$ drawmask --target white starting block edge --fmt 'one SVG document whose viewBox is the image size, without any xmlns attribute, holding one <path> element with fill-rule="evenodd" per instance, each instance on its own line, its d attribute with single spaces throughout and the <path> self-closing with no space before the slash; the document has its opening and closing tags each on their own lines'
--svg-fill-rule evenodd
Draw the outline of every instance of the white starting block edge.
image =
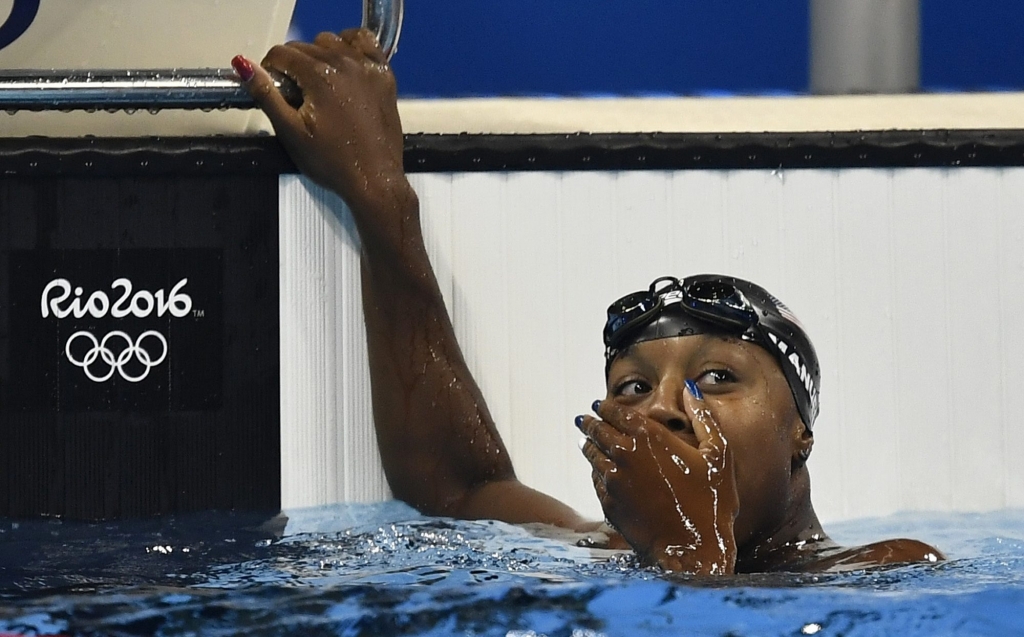
<svg viewBox="0 0 1024 637">
<path fill-rule="evenodd" d="M 679 97 L 584 99 L 564 98 L 493 98 L 442 100 L 400 100 L 400 110 L 405 133 L 482 134 L 612 133 L 648 132 L 669 133 L 800 132 L 829 131 L 942 130 L 1024 129 L 1024 93 L 963 93 L 943 94 L 756 97 Z"/>
<path fill-rule="evenodd" d="M 555 98 L 404 99 L 398 102 L 406 134 L 465 134 L 628 133 L 632 132 L 695 133 L 841 131 L 1024 129 L 1024 93 L 966 93 L 962 94 L 925 94 L 889 96 L 695 97 L 581 99 Z M 259 111 L 202 112 L 194 111 L 161 111 L 154 114 L 142 110 L 132 115 L 125 113 L 0 113 L 0 131 L 4 137 L 75 137 L 87 135 L 103 137 L 251 135 L 273 133 L 269 123 Z"/>
<path fill-rule="evenodd" d="M 296 0 L 140 0 L 76 0 L 72 2 L 42 2 L 34 20 L 25 33 L 0 52 L 0 69 L 121 69 L 226 68 L 237 53 L 259 61 L 271 46 L 285 40 Z M 0 111 L 0 137 L 46 136 L 51 137 L 123 137 L 255 134 L 269 129 L 269 124 L 259 111 L 162 111 L 154 115 L 146 111 L 106 113 L 19 112 L 13 115 Z M 0 23 L 7 18 L 13 4 L 10 0 L 0 0 Z"/>
</svg>

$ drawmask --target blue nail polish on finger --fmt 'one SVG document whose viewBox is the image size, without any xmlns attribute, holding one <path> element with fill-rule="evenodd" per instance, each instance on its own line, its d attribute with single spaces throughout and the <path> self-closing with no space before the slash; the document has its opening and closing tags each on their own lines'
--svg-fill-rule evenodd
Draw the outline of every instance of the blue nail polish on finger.
<svg viewBox="0 0 1024 637">
<path fill-rule="evenodd" d="M 685 382 L 688 390 L 693 396 L 699 400 L 703 400 L 703 395 L 700 389 L 694 381 L 690 380 L 686 380 Z"/>
<path fill-rule="evenodd" d="M 600 400 L 595 400 L 593 404 L 592 405 L 592 410 L 596 413 L 599 409 L 601 402 Z"/>
<path fill-rule="evenodd" d="M 582 428 L 582 427 L 584 420 L 584 416 L 582 415 L 578 415 L 575 419 L 575 426 L 578 428 Z"/>
</svg>

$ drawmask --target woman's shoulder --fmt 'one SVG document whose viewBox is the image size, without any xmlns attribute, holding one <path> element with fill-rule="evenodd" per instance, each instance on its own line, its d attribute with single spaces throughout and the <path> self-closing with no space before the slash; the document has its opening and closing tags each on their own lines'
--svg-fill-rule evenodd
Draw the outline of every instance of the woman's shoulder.
<svg viewBox="0 0 1024 637">
<path fill-rule="evenodd" d="M 814 560 L 807 564 L 807 570 L 818 571 L 846 571 L 887 565 L 924 562 L 931 563 L 945 560 L 945 556 L 935 547 L 914 539 L 896 538 L 855 547 L 838 547 L 820 552 Z"/>
</svg>

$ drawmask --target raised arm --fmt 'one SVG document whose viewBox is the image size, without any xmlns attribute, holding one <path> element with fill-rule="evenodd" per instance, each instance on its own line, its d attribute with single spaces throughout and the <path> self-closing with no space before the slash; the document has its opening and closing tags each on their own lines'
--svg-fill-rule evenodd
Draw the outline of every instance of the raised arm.
<svg viewBox="0 0 1024 637">
<path fill-rule="evenodd" d="M 351 208 L 362 242 L 362 289 L 368 340 L 375 426 L 386 474 L 394 495 L 428 514 L 472 518 L 491 518 L 514 522 L 543 522 L 580 530 L 594 528 L 569 507 L 518 482 L 507 453 L 477 385 L 465 364 L 424 246 L 417 198 L 403 171 L 403 137 L 398 113 L 395 80 L 371 33 L 353 29 L 338 35 L 321 33 L 312 44 L 292 43 L 272 48 L 261 65 L 293 78 L 303 91 L 304 103 L 298 110 L 288 105 L 274 88 L 266 71 L 236 57 L 234 64 L 299 168 L 315 181 L 339 194 Z"/>
</svg>

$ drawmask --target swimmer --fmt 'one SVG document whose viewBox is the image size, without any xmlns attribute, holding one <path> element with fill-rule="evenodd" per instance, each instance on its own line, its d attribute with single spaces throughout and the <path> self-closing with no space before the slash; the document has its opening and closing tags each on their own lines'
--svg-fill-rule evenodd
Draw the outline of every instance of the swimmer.
<svg viewBox="0 0 1024 637">
<path fill-rule="evenodd" d="M 822 530 L 811 504 L 807 461 L 813 447 L 819 376 L 817 360 L 809 340 L 790 312 L 760 287 L 740 279 L 711 275 L 662 279 L 610 305 L 604 335 L 607 383 L 605 396 L 575 422 L 586 438 L 583 448 L 607 522 L 587 520 L 565 504 L 519 482 L 484 399 L 463 358 L 423 242 L 417 197 L 403 171 L 403 142 L 394 77 L 372 34 L 364 30 L 320 34 L 313 42 L 274 46 L 259 66 L 238 56 L 233 65 L 275 128 L 278 138 L 304 173 L 348 202 L 361 239 L 362 291 L 367 332 L 375 425 L 387 478 L 395 496 L 428 515 L 546 524 L 589 535 L 594 545 L 632 547 L 642 563 L 675 572 L 706 574 L 778 571 L 815 571 L 944 559 L 938 550 L 915 540 L 889 540 L 854 548 L 837 547 Z M 266 69 L 291 77 L 303 91 L 304 103 L 296 110 L 275 90 Z"/>
</svg>

